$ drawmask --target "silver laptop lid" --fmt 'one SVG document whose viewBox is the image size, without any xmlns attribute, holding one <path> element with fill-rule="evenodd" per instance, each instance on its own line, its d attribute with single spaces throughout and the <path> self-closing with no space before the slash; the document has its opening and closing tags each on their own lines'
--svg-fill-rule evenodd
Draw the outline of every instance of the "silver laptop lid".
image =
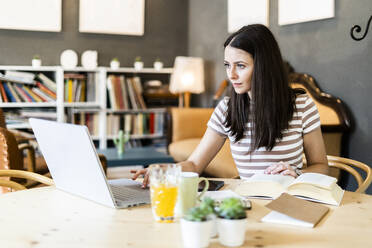
<svg viewBox="0 0 372 248">
<path fill-rule="evenodd" d="M 57 188 L 62 190 L 91 200 L 108 206 L 115 207 L 114 201 L 108 186 L 107 180 L 101 165 L 93 143 L 86 126 L 63 123 L 38 119 L 30 118 L 29 121 L 34 132 L 36 138 L 54 181 Z"/>
</svg>

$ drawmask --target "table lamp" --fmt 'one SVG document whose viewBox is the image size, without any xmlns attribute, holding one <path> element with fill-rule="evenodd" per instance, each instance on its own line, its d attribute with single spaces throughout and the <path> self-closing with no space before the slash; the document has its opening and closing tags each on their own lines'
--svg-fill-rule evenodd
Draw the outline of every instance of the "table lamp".
<svg viewBox="0 0 372 248">
<path fill-rule="evenodd" d="M 203 59 L 196 57 L 188 57 L 178 56 L 175 60 L 174 66 L 174 70 L 171 76 L 170 85 L 170 92 L 175 93 L 179 93 L 180 96 L 179 101 L 179 107 L 190 107 L 190 93 L 194 93 L 199 94 L 205 91 L 204 84 L 204 72 Z M 184 95 L 184 102 L 183 99 L 182 92 Z"/>
</svg>

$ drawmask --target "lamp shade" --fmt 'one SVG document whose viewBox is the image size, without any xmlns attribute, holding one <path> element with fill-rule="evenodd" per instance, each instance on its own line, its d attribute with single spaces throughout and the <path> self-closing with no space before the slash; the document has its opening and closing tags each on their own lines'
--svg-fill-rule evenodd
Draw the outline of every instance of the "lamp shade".
<svg viewBox="0 0 372 248">
<path fill-rule="evenodd" d="M 204 92 L 205 88 L 204 87 L 204 67 L 202 58 L 194 57 L 186 57 L 178 56 L 175 60 L 174 66 L 174 70 L 171 76 L 170 85 L 170 91 L 173 93 L 178 93 L 189 92 L 198 94 Z"/>
</svg>

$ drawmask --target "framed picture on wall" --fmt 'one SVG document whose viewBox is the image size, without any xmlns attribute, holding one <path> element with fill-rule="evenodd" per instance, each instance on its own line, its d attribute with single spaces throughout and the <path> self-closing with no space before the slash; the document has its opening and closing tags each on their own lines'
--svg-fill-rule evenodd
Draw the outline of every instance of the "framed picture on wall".
<svg viewBox="0 0 372 248">
<path fill-rule="evenodd" d="M 285 25 L 306 22 L 324 19 L 331 18 L 335 16 L 335 0 L 279 0 L 278 13 L 278 21 L 279 25 Z"/>
<path fill-rule="evenodd" d="M 145 0 L 80 0 L 79 12 L 79 31 L 89 33 L 103 33 L 108 34 L 131 35 L 136 35 L 140 36 L 144 34 L 144 26 Z"/>
<path fill-rule="evenodd" d="M 250 24 L 255 24 L 257 23 L 269 26 L 269 0 L 228 0 L 228 32 L 231 33 L 235 32 L 243 26 Z"/>
<path fill-rule="evenodd" d="M 61 20 L 62 4 L 61 0 L 1 0 L 0 29 L 11 29 L 22 30 L 39 31 L 56 32 L 60 32 L 62 28 Z"/>
</svg>

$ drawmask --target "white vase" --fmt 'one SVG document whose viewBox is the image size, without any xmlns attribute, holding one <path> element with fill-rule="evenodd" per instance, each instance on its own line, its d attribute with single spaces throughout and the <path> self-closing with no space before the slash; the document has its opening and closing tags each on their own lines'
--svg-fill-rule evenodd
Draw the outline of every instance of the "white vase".
<svg viewBox="0 0 372 248">
<path fill-rule="evenodd" d="M 161 70 L 163 67 L 163 63 L 159 61 L 155 61 L 157 62 L 154 62 L 153 67 L 154 65 L 155 70 Z"/>
<path fill-rule="evenodd" d="M 144 65 L 145 64 L 141 61 L 136 61 L 135 63 L 134 61 L 134 66 L 135 70 L 139 70 L 143 69 Z"/>
<path fill-rule="evenodd" d="M 218 228 L 219 241 L 222 245 L 232 247 L 241 246 L 244 242 L 246 229 L 247 219 L 230 220 L 228 219 L 218 218 L 217 221 L 217 230 Z"/>
<path fill-rule="evenodd" d="M 112 60 L 110 63 L 110 68 L 112 69 L 116 69 L 114 70 L 119 69 L 120 65 L 120 62 L 115 60 Z"/>
<path fill-rule="evenodd" d="M 39 59 L 32 59 L 32 66 L 35 67 L 40 67 L 42 63 L 43 62 Z"/>
<path fill-rule="evenodd" d="M 217 218 L 215 214 L 212 214 L 207 217 L 212 221 L 212 226 L 210 236 L 211 238 L 216 237 L 218 233 L 217 226 Z"/>
<path fill-rule="evenodd" d="M 181 231 L 183 243 L 184 247 L 189 248 L 199 248 L 208 247 L 208 246 L 210 242 L 210 235 L 213 223 L 211 220 L 200 222 L 189 221 L 184 219 L 180 219 L 181 227 Z"/>
</svg>

